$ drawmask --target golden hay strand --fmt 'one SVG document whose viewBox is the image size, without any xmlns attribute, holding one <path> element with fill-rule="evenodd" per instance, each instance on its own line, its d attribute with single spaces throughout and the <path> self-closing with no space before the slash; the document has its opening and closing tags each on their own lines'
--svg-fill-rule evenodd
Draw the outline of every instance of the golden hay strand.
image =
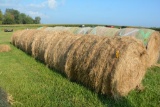
<svg viewBox="0 0 160 107">
<path fill-rule="evenodd" d="M 11 49 L 9 45 L 1 44 L 0 45 L 0 52 L 7 52 L 11 50 Z"/>
<path fill-rule="evenodd" d="M 65 67 L 65 71 L 68 77 L 72 80 L 80 82 L 94 90 L 103 94 L 111 94 L 115 97 L 119 96 L 123 96 L 127 94 L 130 90 L 134 89 L 138 85 L 139 85 L 145 73 L 147 65 L 146 66 L 147 60 L 147 56 L 146 51 L 144 46 L 136 40 L 127 37 L 125 38 L 112 38 L 102 37 L 88 36 L 84 36 L 79 39 L 72 44 L 71 48 L 68 54 L 66 63 Z M 117 59 L 115 55 L 117 51 L 120 51 L 120 55 Z M 123 86 L 122 90 L 119 86 Z M 131 48 L 133 52 L 128 52 L 130 51 Z M 116 69 L 118 68 L 123 67 L 120 69 Z M 125 81 L 130 81 L 128 82 L 123 82 Z"/>
</svg>

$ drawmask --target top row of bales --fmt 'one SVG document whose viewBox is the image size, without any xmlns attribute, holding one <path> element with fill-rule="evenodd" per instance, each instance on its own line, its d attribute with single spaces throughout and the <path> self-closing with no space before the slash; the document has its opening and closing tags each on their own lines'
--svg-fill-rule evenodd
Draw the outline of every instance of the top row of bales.
<svg viewBox="0 0 160 107">
<path fill-rule="evenodd" d="M 141 41 L 145 46 L 147 50 L 147 52 L 149 56 L 148 60 L 150 61 L 149 64 L 149 66 L 151 66 L 155 64 L 159 61 L 160 61 L 160 33 L 154 30 L 149 29 L 145 29 L 141 28 L 140 29 L 136 28 L 126 28 L 120 29 L 116 28 L 112 28 L 100 26 L 92 28 L 90 27 L 81 27 L 83 28 L 77 27 L 68 27 L 59 26 L 55 27 L 47 27 L 42 30 L 49 31 L 66 31 L 70 32 L 74 34 L 81 34 L 85 35 L 87 34 L 101 36 L 107 36 L 111 37 L 118 36 L 129 36 L 133 38 L 135 38 Z"/>
</svg>

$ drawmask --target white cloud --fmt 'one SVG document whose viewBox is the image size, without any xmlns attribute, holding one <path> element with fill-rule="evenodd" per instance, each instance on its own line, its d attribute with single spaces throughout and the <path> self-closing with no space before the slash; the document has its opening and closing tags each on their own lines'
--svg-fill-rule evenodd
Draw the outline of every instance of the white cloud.
<svg viewBox="0 0 160 107">
<path fill-rule="evenodd" d="M 28 6 L 32 8 L 44 8 L 45 7 L 45 3 L 44 2 L 40 4 L 29 4 Z"/>
<path fill-rule="evenodd" d="M 37 12 L 33 11 L 29 11 L 27 12 L 30 16 L 34 17 L 38 16 L 42 18 L 48 18 L 50 17 L 42 13 L 35 11 Z"/>
<path fill-rule="evenodd" d="M 48 4 L 49 8 L 54 9 L 57 7 L 57 1 L 55 0 L 48 0 Z"/>
</svg>

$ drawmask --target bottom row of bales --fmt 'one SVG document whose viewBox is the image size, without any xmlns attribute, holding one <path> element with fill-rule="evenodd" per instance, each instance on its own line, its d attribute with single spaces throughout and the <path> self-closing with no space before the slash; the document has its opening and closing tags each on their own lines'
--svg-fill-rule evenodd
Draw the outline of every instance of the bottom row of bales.
<svg viewBox="0 0 160 107">
<path fill-rule="evenodd" d="M 30 54 L 35 58 L 44 62 L 48 67 L 56 69 L 60 72 L 66 75 L 69 80 L 74 81 L 81 83 L 85 86 L 98 93 L 104 94 L 111 95 L 115 98 L 119 98 L 119 97 L 127 95 L 130 91 L 134 89 L 141 84 L 141 82 L 145 74 L 146 70 L 148 66 L 148 55 L 145 47 L 143 43 L 133 38 L 127 37 L 113 37 L 111 38 L 103 36 L 85 35 L 87 36 L 79 35 L 75 35 L 71 33 L 67 32 L 49 32 L 38 30 L 21 30 L 23 31 L 18 31 L 13 34 L 12 39 L 12 44 L 29 54 Z"/>
</svg>

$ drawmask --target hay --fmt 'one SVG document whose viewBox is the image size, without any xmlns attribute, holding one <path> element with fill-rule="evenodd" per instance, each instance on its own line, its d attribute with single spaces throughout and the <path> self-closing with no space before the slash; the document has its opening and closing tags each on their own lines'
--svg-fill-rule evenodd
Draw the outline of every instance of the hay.
<svg viewBox="0 0 160 107">
<path fill-rule="evenodd" d="M 0 107 L 10 107 L 11 105 L 10 106 L 10 101 L 7 94 L 4 90 L 2 90 L 1 86 L 0 88 Z"/>
<path fill-rule="evenodd" d="M 92 28 L 90 27 L 82 27 L 84 28 L 80 28 L 74 33 L 77 34 L 81 34 L 86 35 L 84 34 L 89 34 L 90 31 L 91 33 Z"/>
<path fill-rule="evenodd" d="M 48 32 L 44 31 L 36 32 L 29 33 L 30 32 L 28 29 L 28 33 L 32 39 L 31 38 L 27 40 L 31 45 L 32 55 L 36 58 L 46 63 L 50 68 L 54 68 L 63 73 L 71 80 L 79 82 L 92 89 L 99 93 L 106 94 L 111 94 L 116 98 L 120 96 L 124 96 L 128 94 L 128 92 L 136 88 L 140 84 L 143 77 L 145 73 L 147 65 L 147 53 L 145 48 L 143 44 L 139 41 L 133 38 L 127 37 L 115 37 L 111 38 L 103 36 L 85 35 L 87 36 L 77 35 L 75 36 L 74 34 L 67 32 Z M 18 42 L 23 42 L 18 39 L 23 37 L 23 34 L 19 36 L 17 36 Z M 23 43 L 18 44 L 25 46 Z"/>
<path fill-rule="evenodd" d="M 32 52 L 32 47 L 31 46 L 35 36 L 33 35 L 39 32 L 39 30 L 34 29 L 30 29 L 28 30 L 22 30 L 20 33 L 18 30 L 18 32 L 14 34 L 12 38 L 15 39 L 16 43 L 12 43 L 16 45 L 14 46 L 16 46 L 22 50 L 28 53 L 29 54 L 33 53 Z"/>
<path fill-rule="evenodd" d="M 11 49 L 9 45 L 0 44 L 0 52 L 9 52 Z"/>
<path fill-rule="evenodd" d="M 136 86 L 140 84 L 142 79 L 144 76 L 146 70 L 147 64 L 147 56 L 145 48 L 142 43 L 134 39 L 126 37 L 122 38 L 112 38 L 93 36 L 85 36 L 83 37 L 82 37 L 76 41 L 72 45 L 69 52 L 68 53 L 67 59 L 65 67 L 65 71 L 69 79 L 73 80 L 74 81 L 80 82 L 86 86 L 89 87 L 97 92 L 104 94 L 111 94 L 116 98 L 120 96 L 125 96 L 130 91 L 136 88 Z M 120 54 L 119 58 L 116 58 L 116 54 L 115 56 L 117 50 L 119 50 Z"/>
<path fill-rule="evenodd" d="M 89 34 L 101 36 L 107 36 L 114 37 L 119 30 L 120 29 L 115 28 L 111 28 L 98 26 L 98 27 L 93 28 L 91 31 L 90 33 L 89 31 Z"/>
<path fill-rule="evenodd" d="M 150 29 L 145 29 L 129 28 L 124 28 L 126 29 L 121 29 L 117 34 L 117 36 L 129 36 L 135 38 L 139 40 L 146 46 L 147 52 L 149 56 L 148 58 L 149 62 L 148 65 L 149 67 L 157 63 L 158 61 L 159 56 L 160 44 L 160 36 L 158 32 Z"/>
<path fill-rule="evenodd" d="M 54 68 L 62 72 L 64 71 L 65 64 L 67 55 L 67 51 L 68 52 L 71 45 L 71 44 L 79 38 L 82 36 L 77 36 L 75 37 L 72 33 L 66 32 L 55 32 L 52 37 L 46 49 L 45 56 L 45 63 L 47 63 L 49 67 Z"/>
<path fill-rule="evenodd" d="M 31 46 L 32 48 L 32 55 L 33 57 L 42 61 L 44 61 L 44 54 L 46 47 L 46 46 L 48 43 L 51 37 L 51 36 L 46 35 L 48 34 L 48 33 L 40 31 L 40 33 L 39 31 L 36 35 L 35 33 L 35 38 L 34 38 Z"/>
<path fill-rule="evenodd" d="M 27 30 L 19 30 L 15 32 L 14 32 L 11 38 L 11 43 L 17 47 L 18 47 L 18 43 L 20 43 L 18 41 L 19 37 Z"/>
</svg>

